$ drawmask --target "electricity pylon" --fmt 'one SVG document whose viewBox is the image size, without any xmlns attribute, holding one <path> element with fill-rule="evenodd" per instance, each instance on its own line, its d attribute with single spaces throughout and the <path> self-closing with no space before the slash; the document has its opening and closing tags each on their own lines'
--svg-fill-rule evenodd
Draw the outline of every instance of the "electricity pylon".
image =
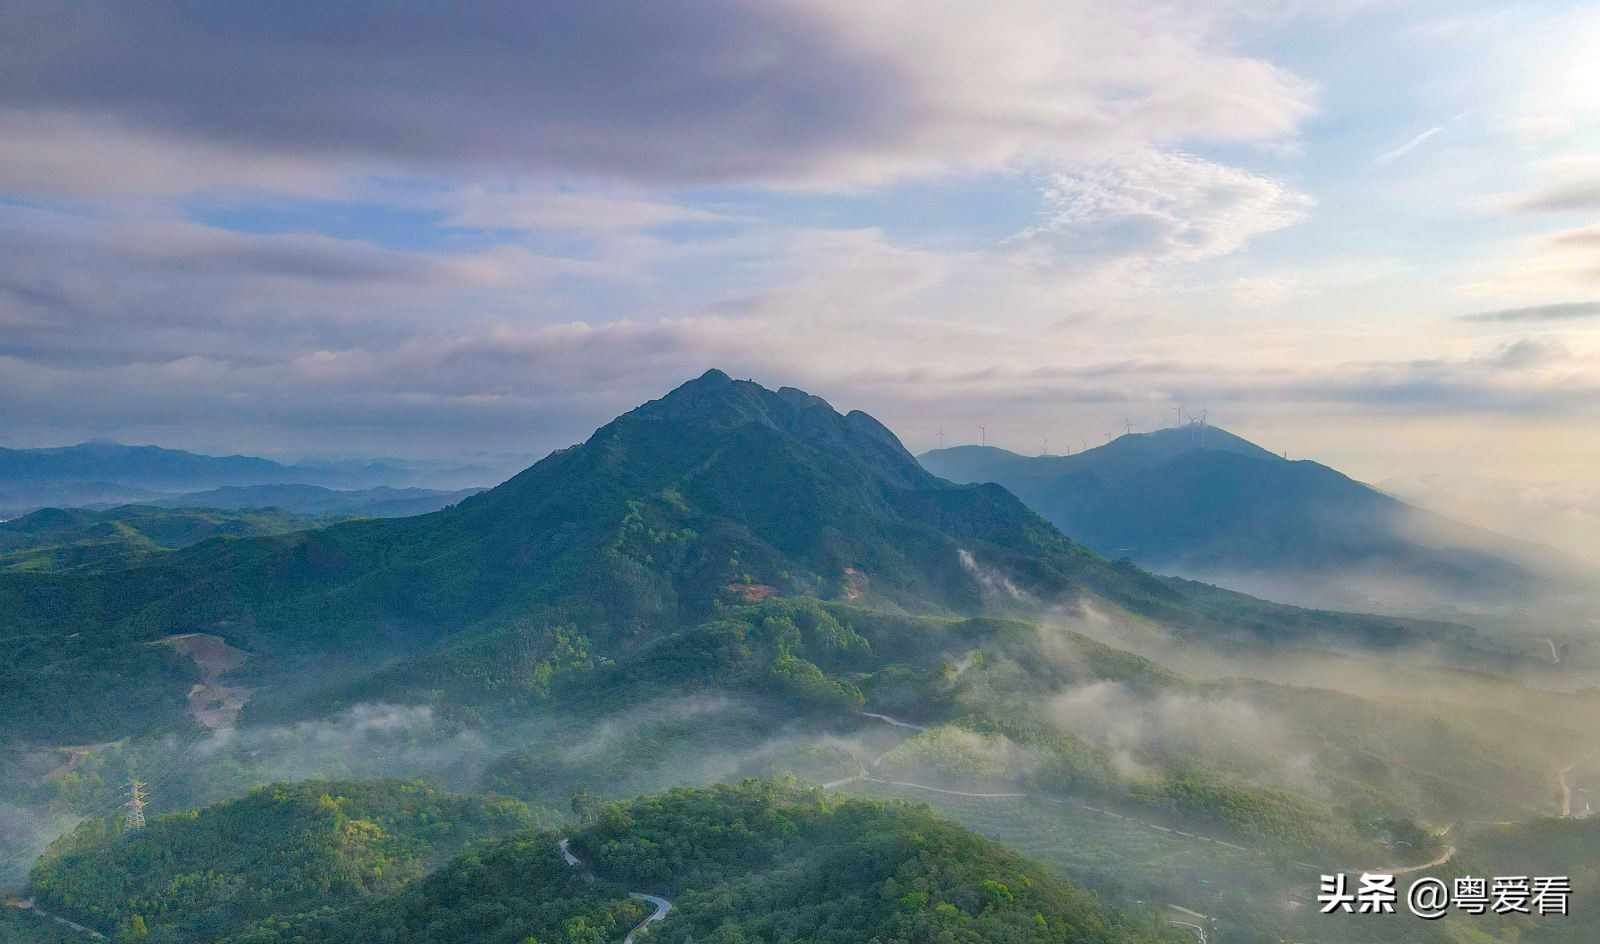
<svg viewBox="0 0 1600 944">
<path fill-rule="evenodd" d="M 144 785 L 137 777 L 130 780 L 129 799 L 124 803 L 125 808 L 124 821 L 126 828 L 130 830 L 138 830 L 144 828 L 146 824 L 144 812 L 145 803 L 148 795 L 144 789 Z"/>
</svg>

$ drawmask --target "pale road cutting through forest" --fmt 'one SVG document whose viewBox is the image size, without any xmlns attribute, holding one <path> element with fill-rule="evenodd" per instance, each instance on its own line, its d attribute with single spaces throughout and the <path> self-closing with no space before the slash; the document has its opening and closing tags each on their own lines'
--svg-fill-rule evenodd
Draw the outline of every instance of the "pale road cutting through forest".
<svg viewBox="0 0 1600 944">
<path fill-rule="evenodd" d="M 31 898 L 6 903 L 10 906 L 22 910 L 31 912 L 96 940 L 106 940 L 105 935 L 63 917 L 51 913 L 36 907 Z"/>
<path fill-rule="evenodd" d="M 646 929 L 649 924 L 663 920 L 673 906 L 668 900 L 659 897 L 631 891 L 630 897 L 641 899 L 649 902 L 657 908 L 656 912 L 650 916 L 646 918 L 625 937 L 623 944 L 634 944 L 635 937 Z"/>
<path fill-rule="evenodd" d="M 645 931 L 650 924 L 663 920 L 673 907 L 672 903 L 664 898 L 640 892 L 629 892 L 629 897 L 647 901 L 655 907 L 656 911 L 638 924 L 624 937 L 623 944 L 634 944 L 636 937 Z M 569 850 L 570 839 L 562 838 L 558 843 L 558 847 L 566 864 L 583 871 L 587 876 L 594 874 Z"/>
<path fill-rule="evenodd" d="M 929 731 L 927 727 L 902 721 L 883 714 L 864 711 L 856 711 L 857 715 L 880 721 L 892 726 L 922 732 Z"/>
</svg>

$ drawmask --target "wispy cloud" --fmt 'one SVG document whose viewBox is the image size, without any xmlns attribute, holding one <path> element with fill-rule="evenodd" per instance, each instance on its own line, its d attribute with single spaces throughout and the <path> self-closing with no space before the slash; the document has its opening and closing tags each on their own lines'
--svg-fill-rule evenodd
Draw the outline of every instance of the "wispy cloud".
<svg viewBox="0 0 1600 944">
<path fill-rule="evenodd" d="M 1398 147 L 1379 156 L 1373 160 L 1373 166 L 1384 166 L 1413 151 L 1444 130 L 1444 125 L 1433 127 L 1424 131 Z"/>
<path fill-rule="evenodd" d="M 1479 312 L 1459 316 L 1458 320 L 1470 322 L 1513 322 L 1582 319 L 1600 317 L 1600 302 L 1573 302 L 1539 305 Z"/>
<path fill-rule="evenodd" d="M 1313 204 L 1309 197 L 1278 180 L 1188 155 L 1149 149 L 1057 175 L 1046 193 L 1049 208 L 1046 221 L 1013 239 L 1013 249 L 1028 259 L 1056 264 L 1129 259 L 1144 262 L 1193 262 L 1229 254 L 1256 236 L 1300 222 Z"/>
<path fill-rule="evenodd" d="M 1562 182 L 1527 195 L 1514 204 L 1515 209 L 1537 212 L 1566 212 L 1600 210 L 1600 179 Z"/>
</svg>

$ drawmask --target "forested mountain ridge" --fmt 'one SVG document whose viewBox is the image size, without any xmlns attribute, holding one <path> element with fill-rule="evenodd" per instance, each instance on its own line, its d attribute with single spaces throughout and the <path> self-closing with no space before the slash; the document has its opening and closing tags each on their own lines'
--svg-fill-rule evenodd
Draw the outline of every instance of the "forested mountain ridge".
<svg viewBox="0 0 1600 944">
<path fill-rule="evenodd" d="M 267 507 L 248 511 L 224 511 L 207 508 L 165 508 L 133 505 L 102 511 L 79 509 L 44 509 L 0 523 L 0 570 L 39 571 L 65 569 L 106 569 L 128 566 L 142 558 L 220 537 L 249 537 L 309 529 L 337 520 L 295 514 Z"/>
<path fill-rule="evenodd" d="M 0 663 L 0 714 L 23 732 L 38 726 L 80 739 L 119 734 L 103 717 L 75 734 L 68 725 L 83 698 L 124 689 L 145 718 L 162 718 L 160 705 L 180 702 L 181 674 L 147 643 L 179 633 L 207 632 L 248 653 L 256 679 L 285 678 L 309 658 L 326 667 L 345 659 L 361 666 L 429 650 L 441 642 L 518 626 L 534 654 L 557 651 L 579 635 L 606 658 L 715 615 L 719 606 L 777 596 L 815 596 L 893 612 L 1027 615 L 1089 599 L 1195 638 L 1211 635 L 1263 642 L 1337 637 L 1343 642 L 1396 646 L 1427 637 L 1466 640 L 1463 630 L 1278 607 L 1209 587 L 1157 578 L 1125 563 L 1114 564 L 1074 543 L 998 485 L 954 485 L 925 471 L 884 427 L 862 412 L 841 415 L 822 400 L 793 389 L 772 390 L 713 371 L 608 423 L 583 444 L 559 451 L 498 487 L 427 516 L 350 522 L 307 532 L 199 544 L 126 569 L 84 574 L 0 574 L 0 624 L 11 645 Z M 57 722 L 41 716 L 37 707 L 59 698 L 72 708 Z M 70 675 L 79 694 L 59 690 Z"/>
<path fill-rule="evenodd" d="M 252 486 L 225 486 L 204 491 L 150 500 L 149 505 L 171 508 L 204 508 L 230 510 L 277 508 L 296 514 L 372 517 L 400 517 L 430 513 L 485 489 L 475 488 L 446 491 L 422 488 L 399 488 L 384 486 L 362 489 L 333 489 L 315 485 L 293 484 L 271 484 Z"/>
</svg>

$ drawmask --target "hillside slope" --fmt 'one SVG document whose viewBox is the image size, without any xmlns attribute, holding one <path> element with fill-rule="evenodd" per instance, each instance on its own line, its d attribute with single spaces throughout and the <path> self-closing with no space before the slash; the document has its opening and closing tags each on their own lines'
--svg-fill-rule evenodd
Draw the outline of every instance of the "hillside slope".
<svg viewBox="0 0 1600 944">
<path fill-rule="evenodd" d="M 456 797 L 420 783 L 308 781 L 259 789 L 243 798 L 192 812 L 157 817 L 143 830 L 128 832 L 115 820 L 91 820 L 58 841 L 33 870 L 30 887 L 40 906 L 121 939 L 166 942 L 210 942 L 236 933 L 274 915 L 290 915 L 345 905 L 398 890 L 404 883 L 425 874 L 476 839 L 502 835 L 534 824 L 534 813 L 516 801 Z"/>
<path fill-rule="evenodd" d="M 564 863 L 552 832 L 523 832 L 472 850 L 425 878 L 403 868 L 377 875 L 384 858 L 370 845 L 351 853 L 349 839 L 329 847 L 325 831 L 276 832 L 261 806 L 281 794 L 319 798 L 302 815 L 315 824 L 333 824 L 334 807 L 352 807 L 336 797 L 358 785 L 288 785 L 261 792 L 250 800 L 163 820 L 130 843 L 83 832 L 74 853 L 49 860 L 35 872 L 35 892 L 43 905 L 72 912 L 124 937 L 168 944 L 283 944 L 522 944 L 526 941 L 615 942 L 650 910 L 627 893 L 640 890 L 670 898 L 675 907 L 649 938 L 662 942 L 808 941 L 813 942 L 1074 942 L 1078 944 L 1135 944 L 1154 940 L 1149 920 L 1132 920 L 1084 895 L 1045 868 L 913 807 L 846 801 L 780 784 L 749 781 L 739 786 L 674 791 L 597 809 L 570 837 L 583 866 Z M 163 886 L 162 879 L 204 875 L 215 867 L 205 845 L 220 829 L 233 836 L 226 859 L 209 882 Z M 280 863 L 241 896 L 230 895 L 231 881 L 244 863 Z M 152 870 L 144 860 L 156 829 L 175 850 Z M 469 831 L 450 811 L 439 810 L 434 828 L 458 838 Z M 135 916 L 148 936 L 132 935 Z"/>
</svg>

